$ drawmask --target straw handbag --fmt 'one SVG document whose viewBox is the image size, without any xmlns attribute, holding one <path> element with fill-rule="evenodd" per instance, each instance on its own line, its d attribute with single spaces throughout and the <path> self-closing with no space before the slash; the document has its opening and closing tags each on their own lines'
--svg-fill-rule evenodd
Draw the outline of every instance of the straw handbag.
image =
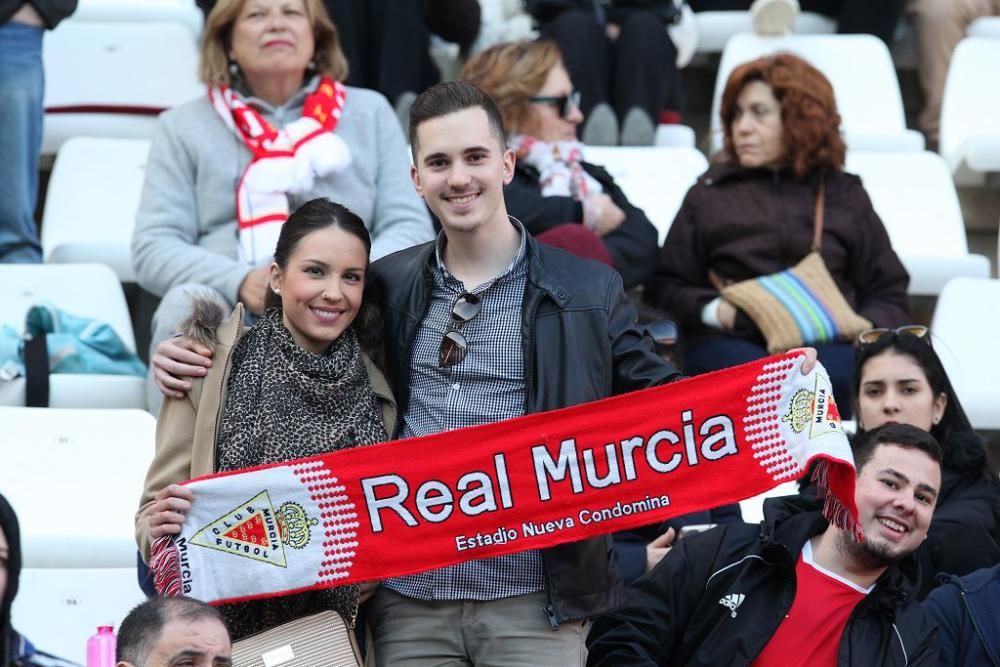
<svg viewBox="0 0 1000 667">
<path fill-rule="evenodd" d="M 813 239 L 810 253 L 793 267 L 784 271 L 731 284 L 721 289 L 721 295 L 727 301 L 747 313 L 764 336 L 770 353 L 780 353 L 796 347 L 854 339 L 860 333 L 872 327 L 871 322 L 855 313 L 840 291 L 828 270 L 820 253 L 825 203 L 825 182 L 821 179 L 815 204 Z"/>
</svg>

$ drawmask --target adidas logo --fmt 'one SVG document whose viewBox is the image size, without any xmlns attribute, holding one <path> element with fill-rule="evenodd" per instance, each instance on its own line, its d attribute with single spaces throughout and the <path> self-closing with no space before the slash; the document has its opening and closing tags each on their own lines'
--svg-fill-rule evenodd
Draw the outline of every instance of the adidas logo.
<svg viewBox="0 0 1000 667">
<path fill-rule="evenodd" d="M 730 609 L 730 614 L 732 618 L 736 618 L 737 614 L 736 610 L 741 606 L 746 596 L 743 594 L 732 593 L 725 596 L 719 600 L 719 604 Z"/>
</svg>

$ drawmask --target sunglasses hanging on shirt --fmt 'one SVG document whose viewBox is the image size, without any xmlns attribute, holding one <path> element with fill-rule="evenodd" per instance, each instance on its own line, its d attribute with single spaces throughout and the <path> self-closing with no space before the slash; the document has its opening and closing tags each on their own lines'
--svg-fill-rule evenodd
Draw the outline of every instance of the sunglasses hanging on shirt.
<svg viewBox="0 0 1000 667">
<path fill-rule="evenodd" d="M 444 335 L 439 348 L 439 368 L 447 369 L 463 361 L 468 351 L 468 341 L 458 328 L 475 318 L 480 312 L 482 305 L 481 297 L 468 292 L 464 292 L 458 296 L 451 310 L 452 323 L 451 328 Z"/>
</svg>

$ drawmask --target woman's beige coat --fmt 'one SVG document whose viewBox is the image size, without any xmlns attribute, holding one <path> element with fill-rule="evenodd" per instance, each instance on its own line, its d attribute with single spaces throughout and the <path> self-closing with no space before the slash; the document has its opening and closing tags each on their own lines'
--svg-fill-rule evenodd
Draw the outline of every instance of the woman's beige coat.
<svg viewBox="0 0 1000 667">
<path fill-rule="evenodd" d="M 245 331 L 243 306 L 238 303 L 231 315 L 215 327 L 215 341 L 207 340 L 205 322 L 193 322 L 183 333 L 214 349 L 212 366 L 205 377 L 191 379 L 192 388 L 183 399 L 165 398 L 157 422 L 155 455 L 147 473 L 139 509 L 136 516 L 136 539 L 144 559 L 148 562 L 151 542 L 149 515 L 156 493 L 172 483 L 179 483 L 215 472 L 215 450 L 218 425 L 230 370 L 230 360 L 235 345 Z M 386 378 L 367 355 L 363 355 L 372 388 L 380 403 L 386 432 L 392 435 L 396 421 L 396 404 Z"/>
</svg>

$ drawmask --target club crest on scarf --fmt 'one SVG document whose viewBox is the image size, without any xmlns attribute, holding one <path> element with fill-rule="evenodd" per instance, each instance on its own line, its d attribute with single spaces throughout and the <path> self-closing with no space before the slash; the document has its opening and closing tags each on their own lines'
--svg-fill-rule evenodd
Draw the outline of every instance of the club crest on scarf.
<svg viewBox="0 0 1000 667">
<path fill-rule="evenodd" d="M 276 512 L 266 489 L 239 505 L 195 533 L 190 540 L 191 544 L 274 565 L 282 568 L 287 567 L 285 546 L 297 549 L 304 549 L 310 541 L 310 529 L 318 523 L 317 519 L 308 517 L 302 506 L 294 502 L 283 503 Z"/>
<path fill-rule="evenodd" d="M 311 535 L 311 527 L 318 525 L 318 519 L 308 517 L 305 510 L 300 504 L 290 501 L 282 504 L 278 509 L 277 520 L 280 540 L 288 546 L 295 549 L 303 549 L 308 545 Z"/>
<path fill-rule="evenodd" d="M 788 411 L 780 420 L 789 425 L 795 433 L 802 433 L 809 426 L 809 437 L 813 438 L 842 429 L 840 416 L 835 403 L 832 399 L 832 389 L 829 385 L 818 382 L 815 390 L 799 389 L 792 395 Z"/>
</svg>

